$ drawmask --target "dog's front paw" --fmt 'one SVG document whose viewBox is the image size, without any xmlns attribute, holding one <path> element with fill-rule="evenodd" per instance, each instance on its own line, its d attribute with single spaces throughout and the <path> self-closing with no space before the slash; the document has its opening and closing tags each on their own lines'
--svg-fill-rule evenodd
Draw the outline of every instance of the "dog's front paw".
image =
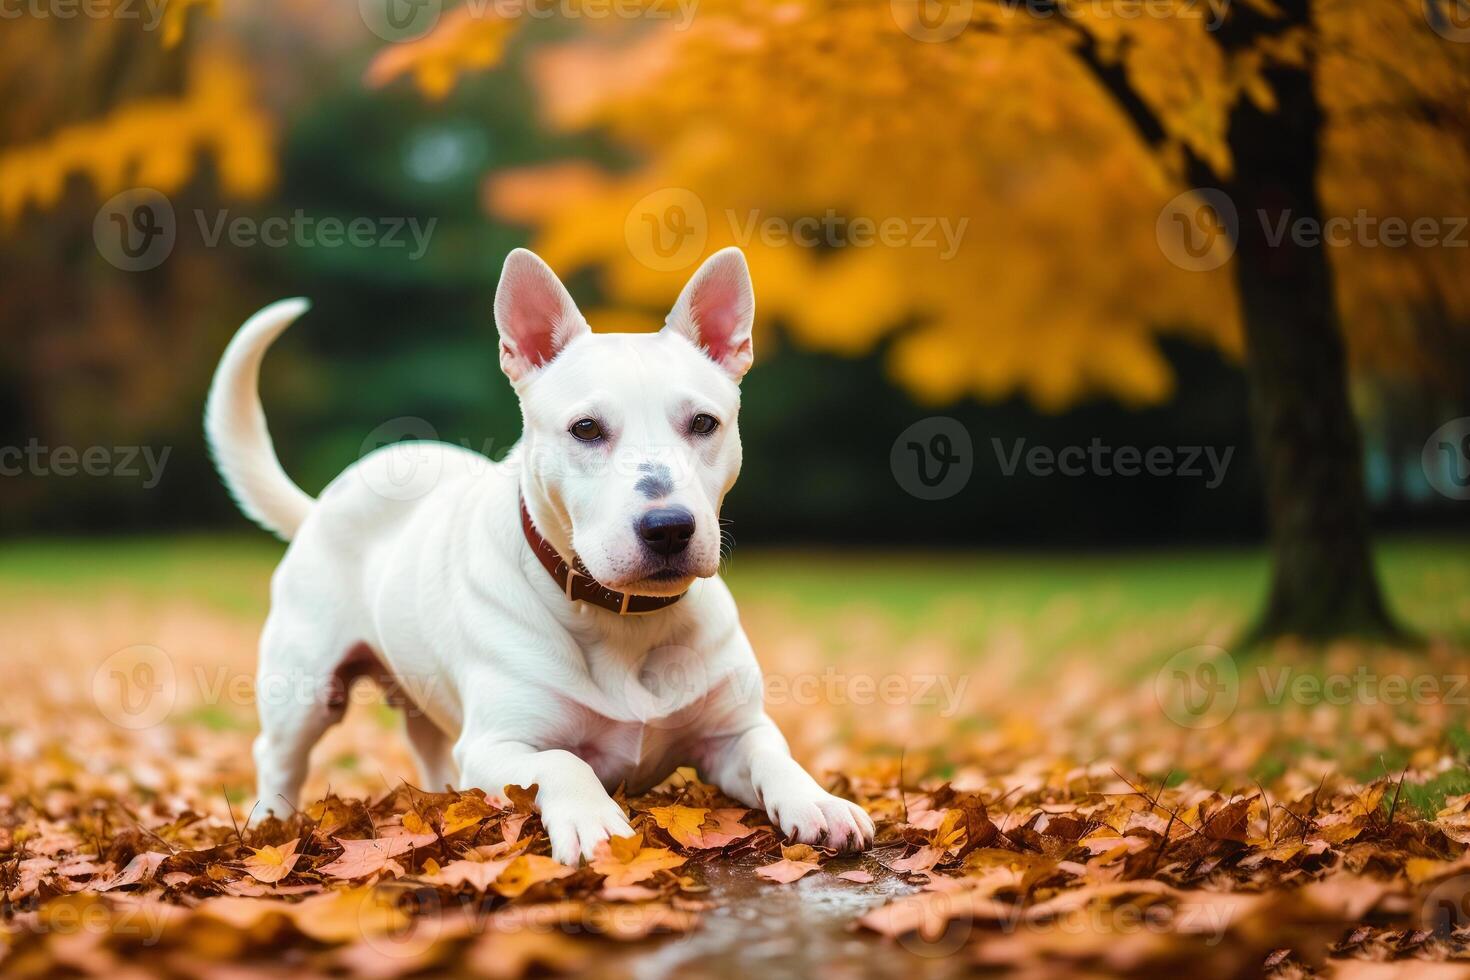
<svg viewBox="0 0 1470 980">
<path fill-rule="evenodd" d="M 875 830 L 872 820 L 863 808 L 857 804 L 820 790 L 810 793 L 791 794 L 767 799 L 768 816 L 787 838 L 804 844 L 821 845 L 841 851 L 860 851 L 872 846 Z"/>
<path fill-rule="evenodd" d="M 568 802 L 542 806 L 542 821 L 550 839 L 552 856 L 558 862 L 573 867 L 577 866 L 580 858 L 592 859 L 598 846 L 613 836 L 631 836 L 633 830 L 621 808 L 607 796 L 600 801 Z"/>
</svg>

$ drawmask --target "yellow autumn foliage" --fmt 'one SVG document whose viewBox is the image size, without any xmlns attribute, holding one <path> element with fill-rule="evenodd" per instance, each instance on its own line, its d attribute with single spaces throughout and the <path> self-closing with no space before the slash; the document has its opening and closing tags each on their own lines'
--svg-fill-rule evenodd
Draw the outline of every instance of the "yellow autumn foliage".
<svg viewBox="0 0 1470 980">
<path fill-rule="evenodd" d="M 69 177 L 84 176 L 101 199 L 131 187 L 147 186 L 168 194 L 179 189 L 191 178 L 203 157 L 211 158 L 225 194 L 253 199 L 267 192 L 276 180 L 275 124 L 253 99 L 248 71 L 238 59 L 223 50 L 202 51 L 190 60 L 185 89 L 179 96 L 159 96 L 128 101 L 99 119 L 61 128 L 47 139 L 0 150 L 0 223 L 13 224 L 27 208 L 43 210 L 57 205 Z"/>
<path fill-rule="evenodd" d="M 764 324 L 780 320 L 800 345 L 850 356 L 886 342 L 891 375 L 927 402 L 1022 393 L 1044 408 L 1060 408 L 1095 393 L 1143 404 L 1168 397 L 1174 383 L 1157 338 L 1171 332 L 1239 353 L 1239 318 L 1231 266 L 1192 272 L 1168 260 L 1155 227 L 1167 202 L 1188 189 L 1183 162 L 1187 151 L 1226 182 L 1234 170 L 1226 135 L 1232 108 L 1243 98 L 1272 111 L 1271 68 L 1315 61 L 1325 117 L 1321 188 L 1327 215 L 1446 216 L 1470 214 L 1470 45 L 1449 43 L 1428 29 L 1414 0 L 1375 4 L 1317 0 L 1315 31 L 1266 32 L 1253 46 L 1221 45 L 1216 29 L 1229 8 L 1186 0 L 1149 4 L 1146 15 L 1109 2 L 1068 2 L 1042 17 L 1017 2 L 929 5 L 919 0 L 704 0 L 686 30 L 656 18 L 650 1 L 644 24 L 599 30 L 535 53 L 532 69 L 548 120 L 564 130 L 605 129 L 642 155 L 645 165 L 613 176 L 576 163 L 493 175 L 485 196 L 493 214 L 536 226 L 535 246 L 556 267 L 598 266 L 612 301 L 650 311 L 666 306 L 698 259 L 725 244 L 744 247 L 755 275 Z M 1356 241 L 1332 253 L 1354 363 L 1390 372 L 1424 369 L 1426 317 L 1437 324 L 1470 318 L 1470 276 L 1463 275 L 1465 250 L 1375 247 Z M 903 222 L 904 234 L 868 247 L 794 247 L 788 235 L 797 218 L 823 216 Z M 1161 146 L 1148 148 L 1081 60 L 1085 56 L 1119 69 L 1165 131 Z M 474 20 L 463 9 L 430 36 L 435 52 L 473 42 Z M 962 231 L 950 249 L 920 242 L 924 229 L 945 222 Z M 409 72 L 411 55 L 381 54 L 379 80 Z M 1272 17 L 1273 0 L 1249 0 L 1248 7 Z M 446 90 L 442 73 L 424 90 L 438 98 Z M 771 218 L 786 239 L 762 232 Z"/>
</svg>

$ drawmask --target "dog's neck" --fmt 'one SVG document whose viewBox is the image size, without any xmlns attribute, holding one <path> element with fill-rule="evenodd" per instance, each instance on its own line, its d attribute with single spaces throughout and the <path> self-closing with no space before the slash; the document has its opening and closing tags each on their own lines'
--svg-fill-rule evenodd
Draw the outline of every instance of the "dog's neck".
<svg viewBox="0 0 1470 980">
<path fill-rule="evenodd" d="M 536 560 L 557 585 L 569 602 L 581 602 L 621 616 L 640 616 L 656 613 L 678 602 L 686 593 L 667 596 L 652 596 L 610 589 L 593 578 L 576 556 L 566 529 L 569 522 L 559 515 L 544 494 L 528 493 L 527 480 L 523 474 L 518 487 L 519 518 L 526 543 Z"/>
</svg>

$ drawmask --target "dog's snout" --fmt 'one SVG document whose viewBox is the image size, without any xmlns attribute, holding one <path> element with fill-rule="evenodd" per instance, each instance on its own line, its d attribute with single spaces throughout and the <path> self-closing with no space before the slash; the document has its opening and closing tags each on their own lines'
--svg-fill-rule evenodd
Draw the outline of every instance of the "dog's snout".
<svg viewBox="0 0 1470 980">
<path fill-rule="evenodd" d="M 637 523 L 637 532 L 647 547 L 655 553 L 666 557 L 681 553 L 687 548 L 695 530 L 694 516 L 686 509 L 681 507 L 661 507 L 646 512 Z"/>
</svg>

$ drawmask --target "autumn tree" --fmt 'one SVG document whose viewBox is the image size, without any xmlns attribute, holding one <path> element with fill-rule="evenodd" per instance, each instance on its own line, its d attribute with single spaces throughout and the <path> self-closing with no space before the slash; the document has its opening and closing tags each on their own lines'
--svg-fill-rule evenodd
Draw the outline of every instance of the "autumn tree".
<svg viewBox="0 0 1470 980">
<path fill-rule="evenodd" d="M 1369 229 L 1329 244 L 1295 232 L 1338 216 L 1437 220 L 1467 211 L 1469 47 L 1438 34 L 1417 3 L 1354 4 L 1332 0 L 1249 0 L 1240 4 L 1014 1 L 968 3 L 706 0 L 689 26 L 659 21 L 667 5 L 648 4 L 644 23 L 600 28 L 536 53 L 530 62 L 548 119 L 566 129 L 604 129 L 640 153 L 642 165 L 612 174 L 578 163 L 495 175 L 486 187 L 492 211 L 536 226 L 536 246 L 558 267 L 598 266 L 613 301 L 658 310 L 702 253 L 729 243 L 745 247 L 761 289 L 761 310 L 809 347 L 853 355 L 885 343 L 891 374 L 925 403 L 1023 392 L 1045 410 L 1101 393 L 1139 404 L 1168 398 L 1174 381 L 1156 342 L 1166 333 L 1200 338 L 1244 359 L 1271 531 L 1274 576 L 1258 634 L 1395 633 L 1371 563 L 1359 432 L 1349 403 L 1348 370 L 1432 378 L 1458 339 L 1470 307 L 1462 253 L 1441 243 L 1384 248 Z M 376 84 L 410 73 L 429 96 L 444 97 L 457 75 L 494 61 L 513 23 L 459 9 L 425 39 L 385 50 L 369 75 Z M 907 236 L 869 247 L 799 247 L 763 234 L 763 219 L 828 214 L 906 219 Z M 921 224 L 946 217 L 965 228 L 949 253 L 917 241 Z"/>
<path fill-rule="evenodd" d="M 172 0 L 167 5 L 93 4 L 73 17 L 26 13 L 5 20 L 0 37 L 0 223 L 0 260 L 11 288 L 0 291 L 0 332 L 8 350 L 0 380 L 12 404 L 3 421 L 7 439 L 66 444 L 86 432 L 90 440 L 132 443 L 142 432 L 163 433 L 172 442 L 197 433 L 196 398 L 181 397 L 181 377 L 204 377 L 218 350 L 198 328 L 231 272 L 223 263 L 207 260 L 195 235 L 181 234 L 166 261 L 119 264 L 119 230 L 136 240 L 172 244 L 108 222 L 113 200 L 122 219 L 134 188 L 149 188 L 173 202 L 168 215 L 146 214 L 153 227 L 192 227 L 186 206 L 214 200 L 252 199 L 271 187 L 276 173 L 274 125 L 253 98 L 250 74 L 233 49 L 216 38 L 200 41 L 200 21 L 208 23 L 209 0 Z M 6 479 L 7 508 L 12 513 L 45 496 L 79 494 L 75 508 L 116 506 L 115 499 L 83 500 L 83 489 L 29 477 Z"/>
</svg>

